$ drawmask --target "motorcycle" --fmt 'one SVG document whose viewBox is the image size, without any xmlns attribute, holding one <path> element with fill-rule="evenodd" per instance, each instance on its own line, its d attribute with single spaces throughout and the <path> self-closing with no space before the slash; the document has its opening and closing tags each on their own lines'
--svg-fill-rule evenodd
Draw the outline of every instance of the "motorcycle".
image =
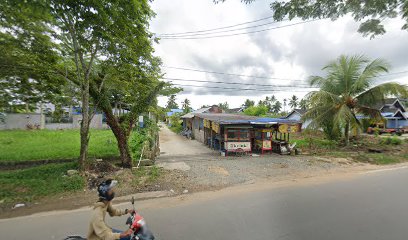
<svg viewBox="0 0 408 240">
<path fill-rule="evenodd" d="M 133 232 L 129 239 L 132 240 L 154 240 L 155 238 L 151 231 L 148 229 L 146 223 L 144 219 L 140 214 L 135 211 L 134 212 L 131 216 L 129 216 L 125 224 L 130 226 L 129 227 Z M 73 235 L 65 238 L 64 240 L 85 240 L 87 239 L 80 236 Z M 135 201 L 133 196 L 131 200 L 131 201 L 133 208 L 133 210 L 135 210 L 134 203 Z"/>
</svg>

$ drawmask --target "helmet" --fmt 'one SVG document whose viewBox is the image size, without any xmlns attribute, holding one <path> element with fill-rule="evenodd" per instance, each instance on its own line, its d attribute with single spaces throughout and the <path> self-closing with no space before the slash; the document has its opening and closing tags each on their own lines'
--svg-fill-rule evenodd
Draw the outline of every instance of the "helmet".
<svg viewBox="0 0 408 240">
<path fill-rule="evenodd" d="M 115 180 L 110 179 L 103 181 L 98 187 L 98 192 L 100 200 L 102 200 L 111 201 L 114 197 L 114 192 L 110 194 L 109 193 L 109 192 L 113 187 L 117 185 L 118 182 Z"/>
</svg>

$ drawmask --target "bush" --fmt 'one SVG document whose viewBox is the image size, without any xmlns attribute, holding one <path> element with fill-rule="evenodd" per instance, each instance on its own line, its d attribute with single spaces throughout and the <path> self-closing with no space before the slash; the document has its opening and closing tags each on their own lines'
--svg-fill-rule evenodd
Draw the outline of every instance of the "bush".
<svg viewBox="0 0 408 240">
<path fill-rule="evenodd" d="M 253 106 L 249 107 L 243 111 L 245 115 L 256 116 L 265 116 L 268 112 L 269 111 L 268 107 L 263 105 L 258 105 L 260 106 Z"/>
<path fill-rule="evenodd" d="M 392 137 L 391 140 L 391 144 L 394 145 L 401 145 L 402 144 L 402 140 L 400 138 L 396 137 Z"/>
<path fill-rule="evenodd" d="M 397 137 L 389 137 L 381 139 L 381 144 L 390 145 L 400 145 L 402 144 L 402 140 Z"/>
</svg>

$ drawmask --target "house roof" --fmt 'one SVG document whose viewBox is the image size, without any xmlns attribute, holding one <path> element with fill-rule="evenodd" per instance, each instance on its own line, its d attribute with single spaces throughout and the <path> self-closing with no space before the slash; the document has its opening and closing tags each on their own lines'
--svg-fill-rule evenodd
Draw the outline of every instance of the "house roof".
<svg viewBox="0 0 408 240">
<path fill-rule="evenodd" d="M 285 118 L 289 118 L 292 114 L 297 113 L 299 113 L 301 115 L 305 114 L 307 111 L 306 109 L 293 109 L 295 110 L 291 110 L 293 111 L 289 113 Z"/>
<path fill-rule="evenodd" d="M 197 114 L 208 112 L 211 108 L 212 107 L 205 107 L 207 108 L 202 108 L 186 114 L 181 117 L 182 118 L 188 119 L 192 118 Z"/>
<path fill-rule="evenodd" d="M 224 121 L 243 120 L 255 120 L 260 117 L 237 114 L 216 113 L 202 113 L 200 114 L 194 114 L 197 116 L 201 118 L 210 120 L 211 121 L 219 122 Z"/>
<path fill-rule="evenodd" d="M 167 116 L 171 116 L 176 113 L 183 113 L 183 110 L 181 109 L 171 109 L 169 110 L 171 111 L 167 112 Z"/>
<path fill-rule="evenodd" d="M 196 114 L 196 116 L 205 119 L 222 124 L 226 125 L 237 124 L 263 124 L 263 125 L 267 124 L 288 123 L 299 123 L 301 122 L 286 119 L 276 118 L 262 118 L 255 116 L 250 116 L 237 114 L 213 113 L 206 113 L 202 114 Z"/>
</svg>

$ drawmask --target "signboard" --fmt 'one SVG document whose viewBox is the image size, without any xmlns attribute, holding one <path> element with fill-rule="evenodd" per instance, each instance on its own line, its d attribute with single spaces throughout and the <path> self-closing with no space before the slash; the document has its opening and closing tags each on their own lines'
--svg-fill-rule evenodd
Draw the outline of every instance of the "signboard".
<svg viewBox="0 0 408 240">
<path fill-rule="evenodd" d="M 226 142 L 225 145 L 226 150 L 231 151 L 233 151 L 239 149 L 243 149 L 245 151 L 251 151 L 251 143 L 249 142 Z"/>
<path fill-rule="evenodd" d="M 204 120 L 204 127 L 207 128 L 211 128 L 211 124 L 209 120 L 205 119 Z"/>
<path fill-rule="evenodd" d="M 272 148 L 271 145 L 271 141 L 263 141 L 263 149 L 271 149 Z"/>
<path fill-rule="evenodd" d="M 212 130 L 217 133 L 219 133 L 220 129 L 219 131 L 219 124 L 218 124 L 214 122 L 212 124 Z"/>
<path fill-rule="evenodd" d="M 278 130 L 279 130 L 280 133 L 294 133 L 299 131 L 299 126 L 297 125 L 293 125 L 284 124 L 280 125 Z"/>
</svg>

